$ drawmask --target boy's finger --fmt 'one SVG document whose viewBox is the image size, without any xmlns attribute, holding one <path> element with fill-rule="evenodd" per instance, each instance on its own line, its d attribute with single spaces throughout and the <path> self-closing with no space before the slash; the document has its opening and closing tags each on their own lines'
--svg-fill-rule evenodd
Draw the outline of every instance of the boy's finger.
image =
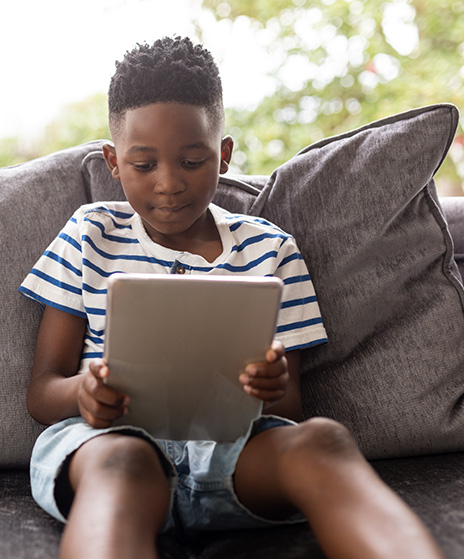
<svg viewBox="0 0 464 559">
<path fill-rule="evenodd" d="M 114 407 L 119 407 L 124 405 L 128 405 L 129 401 L 129 396 L 126 395 L 109 387 L 103 384 L 96 387 L 92 394 L 95 399 L 103 404 Z"/>
<path fill-rule="evenodd" d="M 114 389 L 103 383 L 100 377 L 92 374 L 86 373 L 81 387 L 81 392 L 87 394 L 89 398 L 107 405 L 109 406 L 118 407 L 122 405 L 127 405 L 129 401 L 129 397 L 125 394 Z"/>
<path fill-rule="evenodd" d="M 264 364 L 257 363 L 251 364 L 246 367 L 244 371 L 244 374 L 251 378 L 259 377 L 266 378 L 272 378 L 277 377 L 284 374 L 287 370 L 286 358 L 282 358 L 278 360 L 270 363 L 262 363 Z"/>
<path fill-rule="evenodd" d="M 265 402 L 270 403 L 276 402 L 285 396 L 285 390 L 282 389 L 278 390 L 266 390 L 254 388 L 246 384 L 244 387 L 245 392 L 254 397 Z"/>
<path fill-rule="evenodd" d="M 266 356 L 266 361 L 270 363 L 276 361 L 285 355 L 285 348 L 281 341 L 274 340 L 272 343 L 271 348 L 267 351 Z"/>
<path fill-rule="evenodd" d="M 109 406 L 118 407 L 125 404 L 126 406 L 129 402 L 129 396 L 110 387 L 105 384 L 95 381 L 94 386 L 88 387 L 87 391 L 91 397 L 100 402 Z"/>
<path fill-rule="evenodd" d="M 285 389 L 288 383 L 289 378 L 289 374 L 283 374 L 276 377 L 258 377 L 250 378 L 247 383 L 244 383 L 245 386 L 249 386 L 254 389 L 261 390 L 269 390 L 269 391 Z"/>
<path fill-rule="evenodd" d="M 108 409 L 109 413 L 102 413 L 100 409 L 97 415 L 86 409 L 82 410 L 82 411 L 82 416 L 86 421 L 90 425 L 94 428 L 100 429 L 101 428 L 105 428 L 111 426 L 114 421 L 126 413 L 128 412 L 124 409 L 121 413 L 116 414 Z"/>
<path fill-rule="evenodd" d="M 116 401 L 107 401 L 96 399 L 91 395 L 85 391 L 81 394 L 80 403 L 85 410 L 94 417 L 97 418 L 112 421 L 121 416 L 126 414 L 128 410 L 128 398 L 119 399 Z"/>
<path fill-rule="evenodd" d="M 93 359 L 89 365 L 89 369 L 93 376 L 97 378 L 102 379 L 107 377 L 109 373 L 108 367 L 103 359 Z"/>
</svg>

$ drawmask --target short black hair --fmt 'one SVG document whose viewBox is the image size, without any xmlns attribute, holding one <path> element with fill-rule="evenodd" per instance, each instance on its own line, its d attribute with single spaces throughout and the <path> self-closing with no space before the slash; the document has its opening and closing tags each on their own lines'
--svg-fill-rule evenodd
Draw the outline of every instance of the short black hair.
<svg viewBox="0 0 464 559">
<path fill-rule="evenodd" d="M 110 82 L 108 98 L 110 128 L 113 135 L 121 124 L 127 111 L 158 102 L 170 102 L 205 107 L 215 124 L 222 126 L 224 119 L 222 84 L 218 68 L 210 52 L 201 45 L 194 45 L 190 39 L 178 37 L 173 38 L 165 37 L 154 42 L 151 46 L 147 44 L 138 44 L 132 51 L 128 51 L 121 62 L 116 62 L 116 71 Z"/>
</svg>

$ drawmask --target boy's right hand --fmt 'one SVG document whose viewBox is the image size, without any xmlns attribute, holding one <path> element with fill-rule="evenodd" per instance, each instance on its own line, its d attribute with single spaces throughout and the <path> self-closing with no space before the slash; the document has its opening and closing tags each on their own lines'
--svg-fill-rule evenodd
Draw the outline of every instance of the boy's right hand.
<svg viewBox="0 0 464 559">
<path fill-rule="evenodd" d="M 94 359 L 90 364 L 88 371 L 82 375 L 83 379 L 78 392 L 78 401 L 79 411 L 81 415 L 92 428 L 105 428 L 111 426 L 113 421 L 124 415 L 128 412 L 129 397 L 105 384 L 103 380 L 109 376 L 109 369 L 106 363 L 101 359 Z"/>
</svg>

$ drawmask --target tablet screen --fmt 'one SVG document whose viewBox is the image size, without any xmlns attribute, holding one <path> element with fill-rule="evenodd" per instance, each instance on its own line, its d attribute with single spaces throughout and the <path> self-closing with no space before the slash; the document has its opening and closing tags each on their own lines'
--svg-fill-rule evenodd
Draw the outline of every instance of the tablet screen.
<svg viewBox="0 0 464 559">
<path fill-rule="evenodd" d="M 172 275 L 118 274 L 110 278 L 108 288 L 107 320 L 104 355 L 110 369 L 108 384 L 128 394 L 131 398 L 129 414 L 118 420 L 116 424 L 129 424 L 144 428 L 157 438 L 175 440 L 204 440 L 231 441 L 246 433 L 251 421 L 261 413 L 262 402 L 245 393 L 237 378 L 247 363 L 263 361 L 274 336 L 283 282 L 279 279 L 246 276 L 196 275 L 182 276 Z"/>
</svg>

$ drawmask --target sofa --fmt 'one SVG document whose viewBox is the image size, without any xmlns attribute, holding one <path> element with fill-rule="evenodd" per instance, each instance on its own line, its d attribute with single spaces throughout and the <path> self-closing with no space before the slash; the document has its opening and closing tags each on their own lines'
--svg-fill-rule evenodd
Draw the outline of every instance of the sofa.
<svg viewBox="0 0 464 559">
<path fill-rule="evenodd" d="M 451 146 L 460 119 L 456 106 L 440 104 L 410 110 L 312 144 L 267 176 L 221 175 L 215 202 L 233 212 L 249 213 L 272 221 L 295 236 L 316 288 L 330 343 L 303 351 L 301 367 L 302 395 L 305 417 L 330 416 L 348 427 L 380 476 L 415 510 L 435 536 L 448 559 L 464 558 L 464 291 L 461 277 L 464 272 L 464 197 L 438 198 L 433 178 Z M 31 499 L 27 468 L 33 443 L 43 428 L 27 414 L 25 399 L 42 308 L 17 294 L 18 285 L 78 205 L 101 200 L 124 199 L 120 184 L 112 179 L 101 154 L 102 141 L 94 141 L 16 166 L 0 169 L 0 294 L 0 557 L 7 559 L 50 559 L 57 558 L 62 525 L 46 515 Z M 159 556 L 166 559 L 324 558 L 309 526 L 301 525 L 272 530 L 190 534 L 181 540 L 167 535 L 159 538 Z"/>
</svg>

